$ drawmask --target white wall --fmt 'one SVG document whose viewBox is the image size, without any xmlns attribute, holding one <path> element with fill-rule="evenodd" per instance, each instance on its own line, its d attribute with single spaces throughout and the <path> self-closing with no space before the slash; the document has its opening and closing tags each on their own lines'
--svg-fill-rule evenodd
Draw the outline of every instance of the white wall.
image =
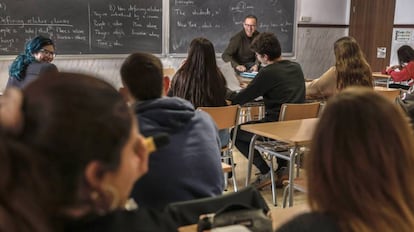
<svg viewBox="0 0 414 232">
<path fill-rule="evenodd" d="M 396 0 L 396 4 L 394 20 L 394 24 L 414 24 L 414 1 L 412 0 Z"/>
<path fill-rule="evenodd" d="M 331 66 L 334 64 L 333 43 L 339 38 L 348 35 L 348 29 L 335 27 L 330 28 L 326 27 L 321 28 L 309 27 L 300 27 L 297 31 L 296 61 L 301 64 L 303 70 L 306 78 L 310 79 L 317 78 Z M 301 24 L 314 24 L 349 25 L 349 10 L 350 0 L 298 0 L 297 22 Z M 301 21 L 302 17 L 311 17 L 311 22 L 305 22 Z"/>
<path fill-rule="evenodd" d="M 391 65 L 398 64 L 397 49 L 403 45 L 411 45 L 414 49 L 414 28 L 393 28 L 392 41 L 390 63 Z M 394 20 L 394 24 L 407 24 L 414 25 L 414 0 L 396 0 L 396 4 Z M 396 39 L 398 38 L 396 35 L 397 32 L 404 32 L 410 34 L 410 38 L 405 41 L 401 39 Z"/>
<path fill-rule="evenodd" d="M 307 23 L 305 22 L 301 22 L 301 16 L 311 17 L 311 21 L 308 23 L 317 24 L 349 24 L 349 10 L 350 0 L 298 0 L 300 8 L 296 18 L 299 23 Z"/>
</svg>

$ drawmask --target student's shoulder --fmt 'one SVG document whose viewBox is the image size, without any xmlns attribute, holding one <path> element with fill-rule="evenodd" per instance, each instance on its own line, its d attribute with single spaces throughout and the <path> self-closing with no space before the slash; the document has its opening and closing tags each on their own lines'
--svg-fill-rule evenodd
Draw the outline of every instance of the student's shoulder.
<svg viewBox="0 0 414 232">
<path fill-rule="evenodd" d="M 245 32 L 242 31 L 240 31 L 238 32 L 231 37 L 230 40 L 232 41 L 237 40 L 241 40 L 243 37 L 243 33 Z"/>
<path fill-rule="evenodd" d="M 176 231 L 176 226 L 169 216 L 160 212 L 142 208 L 137 210 L 128 211 L 124 210 L 117 210 L 102 216 L 89 216 L 73 222 L 69 223 L 65 231 L 69 232 L 94 231 L 110 232 L 117 231 Z"/>
<path fill-rule="evenodd" d="M 409 62 L 408 61 L 407 68 L 412 69 L 414 69 L 414 60 Z"/>
<path fill-rule="evenodd" d="M 313 231 L 326 232 L 340 232 L 340 229 L 337 223 L 331 215 L 325 213 L 313 212 L 301 214 L 280 227 L 276 232 L 294 232 L 298 231 L 304 232 L 309 231 L 309 232 Z"/>
<path fill-rule="evenodd" d="M 42 63 L 38 62 L 34 62 L 30 64 L 27 69 L 30 74 L 30 72 L 43 71 L 58 71 L 57 66 L 51 63 L 43 62 Z"/>
</svg>

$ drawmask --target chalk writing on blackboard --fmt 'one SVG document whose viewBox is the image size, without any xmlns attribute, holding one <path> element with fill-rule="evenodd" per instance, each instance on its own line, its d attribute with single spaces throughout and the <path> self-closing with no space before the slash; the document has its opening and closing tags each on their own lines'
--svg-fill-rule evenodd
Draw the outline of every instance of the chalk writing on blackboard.
<svg viewBox="0 0 414 232">
<path fill-rule="evenodd" d="M 185 53 L 192 38 L 201 36 L 205 37 L 212 41 L 217 52 L 223 52 L 231 36 L 241 30 L 244 17 L 249 14 L 255 14 L 258 18 L 258 30 L 274 32 L 278 37 L 282 45 L 282 49 L 284 53 L 293 53 L 294 32 L 295 0 L 228 0 L 224 1 L 208 0 L 176 0 L 170 2 L 170 30 L 169 53 Z"/>
<path fill-rule="evenodd" d="M 162 45 L 162 0 L 135 1 L 131 0 L 112 1 L 98 0 L 83 1 L 77 0 L 63 0 L 59 1 L 45 0 L 31 1 L 25 0 L 0 2 L 0 53 L 5 54 L 16 54 L 22 51 L 25 42 L 38 34 L 42 34 L 52 38 L 57 43 L 57 52 L 65 54 L 104 54 L 128 53 L 139 50 L 155 53 L 161 53 Z M 25 10 L 24 5 L 35 9 Z M 12 14 L 12 12 L 19 12 L 19 14 Z"/>
</svg>

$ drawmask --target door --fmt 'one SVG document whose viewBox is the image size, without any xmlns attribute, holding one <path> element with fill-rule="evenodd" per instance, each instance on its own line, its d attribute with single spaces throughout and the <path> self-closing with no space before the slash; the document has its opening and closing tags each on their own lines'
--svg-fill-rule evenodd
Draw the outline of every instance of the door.
<svg viewBox="0 0 414 232">
<path fill-rule="evenodd" d="M 394 22 L 395 4 L 395 0 L 377 0 L 373 1 L 369 0 L 351 0 L 350 18 L 349 35 L 353 37 L 357 40 L 365 54 L 368 62 L 370 64 L 373 71 L 381 71 L 389 64 L 391 48 L 393 26 Z"/>
</svg>

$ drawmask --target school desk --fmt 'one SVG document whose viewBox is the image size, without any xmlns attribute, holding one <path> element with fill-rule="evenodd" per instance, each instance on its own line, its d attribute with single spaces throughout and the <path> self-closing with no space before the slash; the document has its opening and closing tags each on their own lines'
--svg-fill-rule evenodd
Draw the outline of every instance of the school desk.
<svg viewBox="0 0 414 232">
<path fill-rule="evenodd" d="M 388 74 L 384 74 L 380 72 L 373 72 L 372 75 L 373 78 L 376 86 L 383 86 L 388 88 L 391 80 L 391 76 Z"/>
<path fill-rule="evenodd" d="M 247 173 L 245 185 L 247 186 L 250 182 L 254 151 L 257 138 L 261 136 L 275 140 L 287 143 L 293 147 L 288 154 L 275 151 L 271 149 L 266 149 L 266 152 L 271 155 L 287 160 L 289 167 L 289 176 L 288 185 L 290 186 L 288 196 L 289 207 L 293 206 L 293 192 L 294 188 L 292 187 L 294 174 L 294 160 L 301 146 L 309 145 L 314 131 L 318 122 L 318 118 L 310 118 L 312 119 L 293 120 L 254 124 L 242 125 L 241 129 L 254 134 L 251 140 L 249 149 Z M 272 184 L 272 196 L 273 204 L 276 205 L 276 193 L 275 184 Z M 271 173 L 271 179 L 272 183 L 275 183 L 273 170 Z"/>
</svg>

